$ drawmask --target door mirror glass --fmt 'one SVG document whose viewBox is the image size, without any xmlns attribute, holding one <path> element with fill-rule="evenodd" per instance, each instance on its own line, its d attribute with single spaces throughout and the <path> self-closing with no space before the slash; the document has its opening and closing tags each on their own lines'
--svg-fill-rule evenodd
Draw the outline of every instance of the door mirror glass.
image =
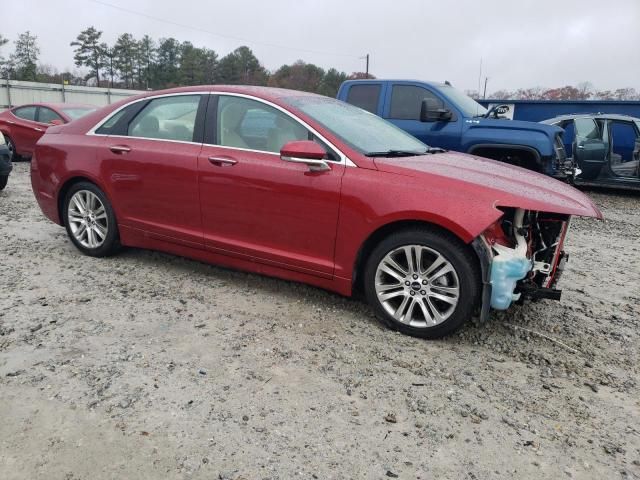
<svg viewBox="0 0 640 480">
<path fill-rule="evenodd" d="M 446 121 L 450 121 L 452 117 L 452 114 L 450 110 L 443 108 L 438 105 L 438 102 L 431 98 L 424 98 L 421 105 L 420 118 L 420 122 Z"/>
</svg>

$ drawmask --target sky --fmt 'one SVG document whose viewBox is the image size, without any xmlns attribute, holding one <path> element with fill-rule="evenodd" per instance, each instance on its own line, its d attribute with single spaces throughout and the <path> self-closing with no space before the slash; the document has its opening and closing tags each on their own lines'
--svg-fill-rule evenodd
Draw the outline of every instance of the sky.
<svg viewBox="0 0 640 480">
<path fill-rule="evenodd" d="M 241 45 L 248 45 L 268 70 L 299 59 L 327 68 L 334 67 L 348 73 L 365 70 L 364 54 L 370 53 L 370 72 L 380 78 L 405 78 L 447 81 L 464 90 L 477 90 L 488 76 L 487 92 L 532 87 L 555 87 L 590 82 L 599 90 L 633 87 L 640 91 L 640 0 L 360 0 L 56 0 L 0 0 L 3 21 L 0 32 L 12 41 L 27 29 L 37 36 L 41 51 L 40 62 L 53 65 L 60 70 L 73 69 L 73 48 L 69 45 L 81 30 L 92 25 L 103 32 L 103 39 L 111 44 L 119 34 L 127 32 L 137 37 L 147 34 L 154 38 L 171 37 L 215 50 L 221 57 Z M 8 43 L 0 51 L 5 58 L 13 48 Z"/>
</svg>

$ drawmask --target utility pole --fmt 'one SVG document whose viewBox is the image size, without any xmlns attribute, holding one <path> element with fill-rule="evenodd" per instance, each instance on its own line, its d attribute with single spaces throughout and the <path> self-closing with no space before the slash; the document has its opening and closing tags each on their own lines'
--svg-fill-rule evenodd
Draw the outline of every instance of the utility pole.
<svg viewBox="0 0 640 480">
<path fill-rule="evenodd" d="M 488 77 L 485 77 L 484 85 L 483 98 L 484 99 L 486 99 L 486 95 L 487 87 Z"/>
<path fill-rule="evenodd" d="M 370 55 L 368 54 L 366 54 L 366 77 L 369 78 L 369 59 Z"/>
</svg>

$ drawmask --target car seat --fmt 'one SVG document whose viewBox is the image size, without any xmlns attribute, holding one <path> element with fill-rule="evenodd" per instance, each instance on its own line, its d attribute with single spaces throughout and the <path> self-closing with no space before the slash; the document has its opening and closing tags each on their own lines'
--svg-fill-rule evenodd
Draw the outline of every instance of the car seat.
<svg viewBox="0 0 640 480">
<path fill-rule="evenodd" d="M 247 112 L 247 108 L 239 103 L 230 103 L 224 107 L 220 114 L 220 124 L 219 131 L 220 135 L 219 142 L 220 146 L 225 146 L 241 148 L 251 148 L 240 135 L 238 131 L 241 124 Z"/>
<path fill-rule="evenodd" d="M 298 140 L 308 140 L 308 134 L 305 128 L 281 116 L 276 116 L 273 128 L 269 129 L 266 149 L 271 152 L 279 153 L 281 149 L 287 142 Z"/>
<path fill-rule="evenodd" d="M 131 134 L 134 136 L 149 138 L 160 138 L 159 131 L 159 120 L 154 115 L 150 115 L 142 118 L 133 128 Z"/>
</svg>

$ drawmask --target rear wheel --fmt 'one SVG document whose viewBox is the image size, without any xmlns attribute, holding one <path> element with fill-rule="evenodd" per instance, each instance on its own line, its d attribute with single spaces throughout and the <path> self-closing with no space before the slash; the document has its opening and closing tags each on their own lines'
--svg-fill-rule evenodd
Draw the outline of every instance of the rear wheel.
<svg viewBox="0 0 640 480">
<path fill-rule="evenodd" d="M 364 276 L 366 297 L 377 315 L 387 326 L 413 336 L 428 338 L 439 338 L 453 332 L 472 316 L 477 301 L 480 288 L 480 278 L 475 258 L 465 245 L 456 238 L 446 233 L 426 228 L 418 228 L 394 233 L 381 242 L 373 251 L 368 260 Z"/>
<path fill-rule="evenodd" d="M 106 196 L 96 185 L 86 182 L 74 184 L 67 192 L 64 203 L 64 211 L 65 227 L 70 238 L 76 247 L 83 253 L 90 256 L 101 257 L 108 256 L 116 252 L 119 247 L 119 238 L 117 224 L 114 212 Z"/>
<path fill-rule="evenodd" d="M 8 180 L 8 175 L 2 175 L 4 176 L 0 176 L 0 190 L 2 190 L 6 187 Z"/>
</svg>

